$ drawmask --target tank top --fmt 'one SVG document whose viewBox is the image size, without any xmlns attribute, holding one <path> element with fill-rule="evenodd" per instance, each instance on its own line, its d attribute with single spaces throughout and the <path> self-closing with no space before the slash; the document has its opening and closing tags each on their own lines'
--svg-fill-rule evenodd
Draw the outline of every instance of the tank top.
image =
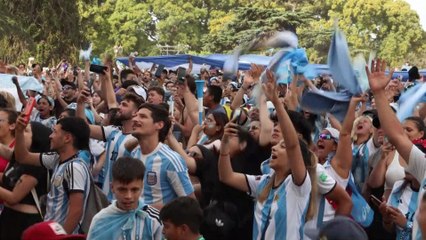
<svg viewBox="0 0 426 240">
<path fill-rule="evenodd" d="M 405 176 L 404 168 L 400 165 L 399 160 L 399 154 L 396 150 L 392 161 L 388 167 L 385 174 L 385 190 L 392 189 L 394 184 L 396 181 L 403 180 Z"/>
</svg>

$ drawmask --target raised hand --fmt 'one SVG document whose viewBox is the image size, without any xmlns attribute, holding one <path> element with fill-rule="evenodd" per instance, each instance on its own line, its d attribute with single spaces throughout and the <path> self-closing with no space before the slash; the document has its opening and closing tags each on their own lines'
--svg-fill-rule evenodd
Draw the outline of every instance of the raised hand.
<svg viewBox="0 0 426 240">
<path fill-rule="evenodd" d="M 26 119 L 26 116 L 23 112 L 17 119 L 16 121 L 15 128 L 16 131 L 23 132 L 25 129 L 28 123 Z"/>
<path fill-rule="evenodd" d="M 268 69 L 266 73 L 267 78 L 267 82 L 262 84 L 263 91 L 264 91 L 266 98 L 275 104 L 278 103 L 279 99 L 277 91 L 277 87 L 275 75 L 274 76 L 273 72 Z"/>
<path fill-rule="evenodd" d="M 386 76 L 385 71 L 387 65 L 386 62 L 379 59 L 377 59 L 372 62 L 371 68 L 371 72 L 366 66 L 366 70 L 370 87 L 370 88 L 373 92 L 384 91 L 389 82 L 390 81 L 393 74 L 393 70 L 390 72 L 388 76 Z"/>
</svg>

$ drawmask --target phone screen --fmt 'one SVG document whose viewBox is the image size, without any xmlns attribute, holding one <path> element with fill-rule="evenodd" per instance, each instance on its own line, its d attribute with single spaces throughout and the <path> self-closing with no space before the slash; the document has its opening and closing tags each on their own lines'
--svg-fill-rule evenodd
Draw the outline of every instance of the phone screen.
<svg viewBox="0 0 426 240">
<path fill-rule="evenodd" d="M 186 73 L 186 69 L 182 67 L 179 67 L 177 70 L 177 78 L 179 82 L 183 83 L 186 80 L 184 80 Z"/>
</svg>

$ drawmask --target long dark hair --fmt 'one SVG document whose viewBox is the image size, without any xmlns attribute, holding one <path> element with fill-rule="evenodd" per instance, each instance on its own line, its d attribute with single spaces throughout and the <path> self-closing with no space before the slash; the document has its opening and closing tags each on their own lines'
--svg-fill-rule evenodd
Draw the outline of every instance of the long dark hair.
<svg viewBox="0 0 426 240">
<path fill-rule="evenodd" d="M 30 147 L 30 151 L 33 152 L 41 153 L 42 152 L 46 152 L 50 151 L 50 142 L 49 137 L 52 132 L 51 129 L 43 125 L 42 123 L 38 122 L 31 122 L 32 138 L 32 143 Z"/>
</svg>

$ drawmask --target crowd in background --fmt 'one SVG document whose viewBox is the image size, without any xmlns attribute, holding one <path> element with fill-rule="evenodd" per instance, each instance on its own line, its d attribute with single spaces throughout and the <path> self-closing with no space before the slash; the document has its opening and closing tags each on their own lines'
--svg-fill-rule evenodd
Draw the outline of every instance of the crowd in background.
<svg viewBox="0 0 426 240">
<path fill-rule="evenodd" d="M 40 236 L 72 234 L 76 237 L 93 239 L 324 239 L 422 239 L 422 232 L 426 231 L 426 217 L 423 193 L 425 188 L 426 158 L 425 122 L 426 104 L 415 105 L 414 115 L 401 122 L 396 118 L 399 96 L 412 87 L 423 82 L 416 66 L 410 68 L 408 83 L 385 75 L 386 62 L 377 59 L 369 68 L 369 91 L 359 96 L 353 96 L 342 122 L 329 112 L 317 114 L 300 106 L 301 96 L 307 91 L 340 91 L 341 86 L 331 76 L 323 75 L 308 80 L 302 75 L 294 75 L 290 84 L 278 84 L 273 73 L 268 70 L 266 83 L 259 80 L 264 68 L 255 64 L 231 79 L 225 79 L 221 68 L 202 68 L 200 72 L 193 72 L 191 58 L 185 74 L 155 65 L 150 69 L 139 69 L 132 55 L 127 68 L 119 69 L 110 57 L 103 60 L 104 71 L 100 73 L 90 72 L 90 62 L 86 59 L 82 68 L 65 60 L 49 69 L 36 63 L 2 66 L 0 72 L 21 76 L 31 75 L 43 85 L 43 92 L 21 91 L 18 79 L 14 80 L 19 99 L 15 98 L 5 91 L 0 92 L 0 170 L 1 174 L 0 197 L 3 207 L 0 217 L 0 239 L 36 239 Z M 111 204 L 95 215 L 87 227 L 85 217 L 92 207 L 89 202 L 96 187 L 100 189 Z M 203 119 L 200 124 L 195 80 L 204 80 L 202 104 L 204 108 Z M 30 116 L 16 107 L 17 101 L 27 108 L 31 96 L 36 102 Z"/>
</svg>

